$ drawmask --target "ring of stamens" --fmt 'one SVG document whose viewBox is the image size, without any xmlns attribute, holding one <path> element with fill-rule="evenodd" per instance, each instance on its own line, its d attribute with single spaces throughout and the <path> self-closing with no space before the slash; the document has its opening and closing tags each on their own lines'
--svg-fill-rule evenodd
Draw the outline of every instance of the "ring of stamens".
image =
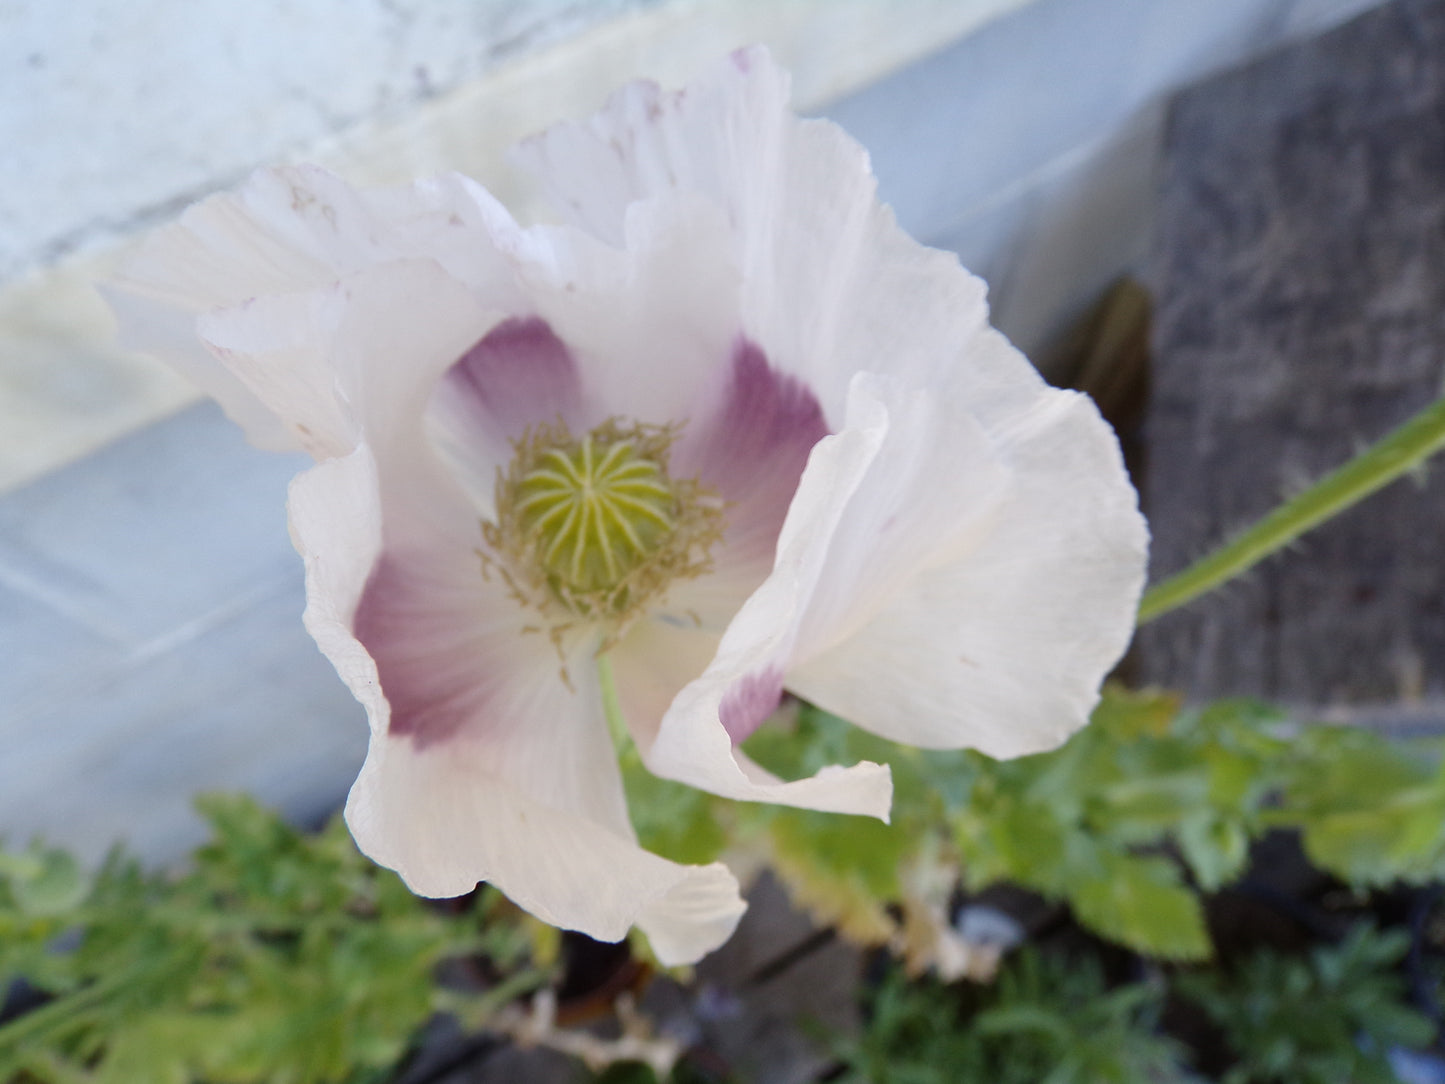
<svg viewBox="0 0 1445 1084">
<path fill-rule="evenodd" d="M 721 501 L 695 481 L 670 478 L 667 457 L 677 429 L 609 420 L 578 439 L 562 424 L 534 427 L 515 443 L 512 463 L 497 475 L 495 522 L 483 523 L 483 535 L 513 590 L 522 600 L 549 615 L 553 632 L 580 619 L 605 622 L 615 634 L 648 604 L 657 600 L 676 579 L 696 577 L 710 568 L 709 549 L 721 533 Z"/>
</svg>

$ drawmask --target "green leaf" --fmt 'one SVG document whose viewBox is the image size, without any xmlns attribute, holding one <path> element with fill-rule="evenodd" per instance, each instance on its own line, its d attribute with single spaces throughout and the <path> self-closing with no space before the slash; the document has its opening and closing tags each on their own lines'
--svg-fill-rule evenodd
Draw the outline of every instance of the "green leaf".
<svg viewBox="0 0 1445 1084">
<path fill-rule="evenodd" d="M 834 924 L 860 944 L 877 944 L 888 940 L 896 925 L 886 912 L 887 904 L 900 896 L 899 871 L 918 842 L 896 825 L 886 825 L 871 818 L 783 809 L 772 811 L 767 824 L 773 865 L 796 904 L 806 909 L 822 924 Z"/>
<path fill-rule="evenodd" d="M 1105 854 L 1100 875 L 1079 880 L 1069 887 L 1068 898 L 1079 920 L 1110 939 L 1152 956 L 1183 961 L 1208 959 L 1212 951 L 1199 899 L 1180 882 L 1177 867 L 1163 858 Z"/>
<path fill-rule="evenodd" d="M 82 871 L 74 857 L 63 851 L 33 845 L 28 852 L 18 854 L 0 851 L 0 875 L 8 879 L 12 899 L 22 913 L 33 916 L 58 916 L 73 911 L 83 903 L 90 890 L 90 880 Z"/>
<path fill-rule="evenodd" d="M 885 942 L 897 928 L 887 909 L 901 900 L 900 871 L 913 865 L 922 855 L 935 853 L 948 828 L 942 814 L 949 802 L 963 803 L 976 777 L 973 754 L 958 752 L 928 753 L 887 742 L 806 704 L 800 706 L 791 722 L 778 720 L 759 730 L 747 741 L 746 752 L 765 768 L 784 778 L 806 777 L 831 764 L 850 765 L 866 759 L 891 765 L 895 797 L 890 824 L 869 818 L 754 805 L 736 807 L 736 836 L 747 835 L 767 846 L 772 863 L 796 903 L 808 909 L 820 922 L 835 923 L 848 935 L 867 945 Z"/>
<path fill-rule="evenodd" d="M 1200 887 L 1206 891 L 1216 891 L 1242 875 L 1248 859 L 1249 838 L 1243 827 L 1237 822 L 1219 819 L 1206 812 L 1186 817 L 1178 824 L 1175 835 L 1183 856 Z"/>
<path fill-rule="evenodd" d="M 807 810 L 786 809 L 779 811 L 773 821 L 772 833 L 778 852 L 796 861 L 805 861 L 822 871 L 855 880 L 880 899 L 892 898 L 900 891 L 898 878 L 901 861 L 910 848 L 908 838 L 895 826 L 867 817 L 819 813 Z"/>
<path fill-rule="evenodd" d="M 1135 691 L 1116 685 L 1107 685 L 1090 721 L 1090 727 L 1111 742 L 1127 743 L 1143 739 L 1162 737 L 1168 733 L 1179 711 L 1181 699 L 1178 694 L 1155 689 Z"/>
<path fill-rule="evenodd" d="M 1182 820 L 1207 805 L 1209 787 L 1208 775 L 1196 764 L 1187 769 L 1176 771 L 1161 771 L 1109 784 L 1101 788 L 1097 799 L 1090 807 L 1090 822 L 1122 840 L 1145 843 L 1158 840 Z"/>
<path fill-rule="evenodd" d="M 1265 816 L 1269 824 L 1300 828 L 1306 853 L 1315 864 L 1357 887 L 1383 886 L 1400 879 L 1418 884 L 1445 876 L 1445 835 L 1439 828 L 1445 821 L 1445 773 L 1439 768 L 1439 745 L 1426 753 L 1390 742 L 1372 733 L 1344 728 L 1318 727 L 1307 731 L 1301 744 L 1301 755 L 1286 779 L 1281 807 Z"/>
<path fill-rule="evenodd" d="M 717 816 L 722 800 L 696 788 L 654 776 L 643 766 L 639 757 L 633 752 L 620 758 L 631 819 L 642 847 L 673 861 L 685 864 L 705 864 L 716 860 L 728 843 L 728 836 Z"/>
<path fill-rule="evenodd" d="M 975 892 L 995 882 L 1012 881 L 1050 895 L 1061 896 L 1078 875 L 1097 869 L 1097 840 L 1058 818 L 1057 811 L 1046 805 L 1019 800 L 1008 794 L 999 794 L 991 800 L 987 796 L 954 819 L 954 837 L 962 858 L 965 882 Z"/>
<path fill-rule="evenodd" d="M 1072 1029 L 1064 1018 L 1056 1012 L 1037 1005 L 1026 1004 L 999 1007 L 979 1013 L 973 1020 L 973 1027 L 982 1035 L 998 1035 L 1035 1032 L 1040 1039 L 1052 1041 L 1061 1047 L 1067 1046 L 1072 1036 Z"/>
<path fill-rule="evenodd" d="M 141 1081 L 158 1084 L 190 1084 L 207 1061 L 206 1054 L 217 1046 L 226 1021 L 203 1015 L 175 1011 L 169 1013 L 159 1012 L 143 1017 L 117 1033 L 107 1045 L 105 1057 L 93 1076 L 94 1084 L 134 1084 Z"/>
</svg>

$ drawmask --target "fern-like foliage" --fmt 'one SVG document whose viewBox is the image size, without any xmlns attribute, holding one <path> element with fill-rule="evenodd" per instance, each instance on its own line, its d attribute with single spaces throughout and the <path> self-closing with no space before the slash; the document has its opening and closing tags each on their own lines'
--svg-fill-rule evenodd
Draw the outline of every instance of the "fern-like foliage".
<svg viewBox="0 0 1445 1084">
<path fill-rule="evenodd" d="M 515 970 L 525 967 L 530 950 L 522 922 L 486 920 L 505 906 L 498 896 L 467 914 L 446 914 L 413 896 L 395 875 L 359 855 L 339 818 L 318 835 L 301 834 L 248 798 L 210 796 L 199 803 L 215 834 L 178 878 L 148 872 L 117 854 L 95 873 L 86 873 L 65 853 L 38 847 L 0 855 L 0 990 L 19 977 L 52 999 L 0 1028 L 0 1080 L 40 1084 L 249 1084 L 330 1084 L 376 1080 L 398 1061 L 424 1020 L 444 1008 L 476 1021 L 487 1009 L 486 999 L 450 991 L 437 984 L 434 971 L 445 958 L 482 954 Z"/>
<path fill-rule="evenodd" d="M 1407 1005 L 1397 966 L 1409 943 L 1403 931 L 1378 932 L 1368 924 L 1359 924 L 1338 946 L 1317 948 L 1306 958 L 1290 958 L 1266 950 L 1251 957 L 1231 974 L 1217 971 L 1186 976 L 1180 980 L 1181 990 L 1209 1013 L 1223 1030 L 1239 1060 L 1221 1080 L 1225 1084 L 1396 1084 L 1385 1054 L 1391 1046 L 1420 1047 L 1429 1042 L 1435 1029 L 1428 1019 Z"/>
<path fill-rule="evenodd" d="M 1203 914 L 1202 898 L 1243 874 L 1252 841 L 1273 828 L 1297 830 L 1312 861 L 1354 888 L 1370 888 L 1398 881 L 1421 883 L 1445 877 L 1445 772 L 1440 741 L 1402 745 L 1358 729 L 1294 724 L 1279 712 L 1250 701 L 1228 701 L 1186 711 L 1172 694 L 1108 689 L 1087 728 L 1053 751 L 1000 763 L 975 753 L 924 751 L 890 744 L 805 705 L 791 727 L 762 728 L 747 744 L 753 758 L 786 778 L 809 774 L 822 765 L 870 759 L 891 764 L 896 785 L 892 824 L 787 810 L 749 809 L 721 811 L 736 836 L 756 832 L 796 896 L 820 918 L 878 943 L 887 939 L 889 909 L 906 893 L 908 870 L 924 862 L 950 861 L 972 891 L 1008 881 L 1070 905 L 1079 921 L 1101 936 L 1153 958 L 1185 962 L 1206 959 L 1213 953 Z"/>
<path fill-rule="evenodd" d="M 843 1067 L 837 1079 L 850 1084 L 956 1084 L 961 1081 L 987 1081 L 991 1084 L 1162 1084 L 1187 1081 L 1183 1049 L 1156 1029 L 1164 992 L 1162 984 L 1141 982 L 1109 990 L 1095 960 L 1052 958 L 1025 951 L 1009 962 L 991 988 L 951 987 L 930 981 L 910 983 L 894 970 L 872 996 L 866 1026 L 857 1038 L 835 1041 L 833 1048 Z"/>
</svg>

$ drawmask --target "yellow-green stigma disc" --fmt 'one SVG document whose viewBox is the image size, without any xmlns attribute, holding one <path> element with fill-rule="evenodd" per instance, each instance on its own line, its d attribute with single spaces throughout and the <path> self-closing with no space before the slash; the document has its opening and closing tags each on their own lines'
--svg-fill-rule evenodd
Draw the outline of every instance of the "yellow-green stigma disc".
<svg viewBox="0 0 1445 1084">
<path fill-rule="evenodd" d="M 674 495 L 658 463 L 639 455 L 634 441 L 624 440 L 604 446 L 590 434 L 567 448 L 552 448 L 541 455 L 541 462 L 521 479 L 515 498 L 521 527 L 533 540 L 535 558 L 557 582 L 578 595 L 610 590 L 655 552 L 674 528 Z"/>
<path fill-rule="evenodd" d="M 565 613 L 561 625 L 578 618 L 601 620 L 617 632 L 676 579 L 698 575 L 709 567 L 708 551 L 721 533 L 721 503 L 694 481 L 672 479 L 668 472 L 668 452 L 676 431 L 666 427 L 624 424 L 613 418 L 577 440 L 562 424 L 530 430 L 517 444 L 514 460 L 496 482 L 497 521 L 483 525 L 483 535 L 518 597 L 546 612 L 559 603 Z"/>
</svg>

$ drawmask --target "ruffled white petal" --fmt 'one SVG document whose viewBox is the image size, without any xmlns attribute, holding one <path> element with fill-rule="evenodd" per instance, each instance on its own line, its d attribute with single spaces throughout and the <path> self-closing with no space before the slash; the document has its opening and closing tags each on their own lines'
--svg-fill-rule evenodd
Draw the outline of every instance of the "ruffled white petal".
<svg viewBox="0 0 1445 1084">
<path fill-rule="evenodd" d="M 715 656 L 721 639 L 721 629 L 702 628 L 683 618 L 648 616 L 632 626 L 622 644 L 609 653 L 620 705 L 629 730 L 639 749 L 650 749 L 655 742 L 663 717 L 681 689 L 704 672 Z"/>
<path fill-rule="evenodd" d="M 627 248 L 616 248 L 570 226 L 535 227 L 509 249 L 530 311 L 543 320 L 576 356 L 593 425 L 614 415 L 655 424 L 672 424 L 690 417 L 714 372 L 727 368 L 739 330 L 739 272 L 729 244 L 729 226 L 719 207 L 693 196 L 670 196 L 636 208 L 627 225 Z"/>
<path fill-rule="evenodd" d="M 273 375 L 282 385 L 270 398 L 257 394 L 246 374 L 232 370 L 229 357 L 214 358 L 195 342 L 195 318 L 264 298 L 299 295 L 294 305 L 307 308 L 306 294 L 325 290 L 344 278 L 401 261 L 425 259 L 485 298 L 504 315 L 521 307 L 508 263 L 498 248 L 518 231 L 504 210 L 474 182 L 453 175 L 396 189 L 358 192 L 318 167 L 300 166 L 258 171 L 239 191 L 215 196 L 189 209 L 176 224 L 155 232 L 141 246 L 106 292 L 119 318 L 122 343 L 169 361 L 215 398 L 258 446 L 276 449 L 306 448 L 316 454 L 337 454 L 298 432 L 277 404 L 284 404 L 286 387 L 309 385 L 308 399 L 324 392 L 329 374 L 323 365 L 291 376 Z M 334 415 L 345 408 L 339 402 L 322 412 Z"/>
<path fill-rule="evenodd" d="M 396 733 L 382 668 L 352 630 L 385 548 L 382 481 L 369 448 L 364 444 L 348 457 L 321 463 L 292 483 L 292 534 L 307 566 L 307 627 L 367 711 L 373 730 L 367 761 L 348 801 L 347 818 L 360 847 L 378 862 L 398 870 L 416 892 L 456 896 L 486 879 L 545 921 L 616 941 L 635 923 L 655 938 L 655 950 L 668 963 L 692 962 L 727 937 L 744 909 L 735 881 L 722 865 L 684 868 L 638 849 L 627 821 L 618 774 L 590 669 L 576 666 L 571 690 L 559 677 L 559 662 L 544 637 L 529 644 L 514 628 L 499 646 L 489 638 L 497 607 L 478 613 L 475 627 L 460 622 L 458 636 L 483 647 L 492 643 L 501 658 L 476 657 L 475 668 L 489 717 L 465 719 L 457 729 L 438 734 Z M 436 631 L 447 624 L 446 604 L 424 606 L 429 625 L 393 630 L 398 638 L 422 637 L 415 659 L 435 661 L 435 696 L 448 696 L 453 649 Z M 427 589 L 443 588 L 448 557 L 444 550 L 420 565 Z M 451 583 L 448 596 L 486 595 L 479 576 Z M 406 608 L 393 606 L 390 614 L 405 618 Z"/>
<path fill-rule="evenodd" d="M 1113 435 L 1086 396 L 1046 388 L 1032 406 L 989 433 L 999 457 L 1009 468 L 1008 486 L 980 535 L 952 559 L 917 569 L 914 577 L 890 585 L 886 602 L 859 628 L 854 620 L 824 621 L 817 627 L 851 630 L 840 640 L 814 636 L 815 654 L 802 652 L 789 676 L 790 689 L 845 718 L 891 739 L 927 747 L 969 746 L 1001 758 L 1053 748 L 1086 723 L 1098 696 L 1099 684 L 1129 643 L 1144 576 L 1147 535 Z M 941 484 L 949 465 L 936 459 L 923 465 Z M 839 530 L 840 544 L 855 546 L 851 531 Z"/>
<path fill-rule="evenodd" d="M 438 378 L 498 320 L 500 313 L 479 303 L 473 292 L 430 260 L 407 260 L 365 268 L 321 289 L 305 293 L 264 296 L 200 315 L 196 330 L 211 351 L 262 405 L 296 431 L 299 441 L 318 458 L 347 454 L 365 433 L 385 463 L 392 445 L 412 441 Z"/>
<path fill-rule="evenodd" d="M 175 224 L 152 233 L 127 263 L 115 285 L 192 312 L 233 305 L 255 296 L 300 292 L 324 286 L 353 272 L 399 259 L 426 257 L 441 263 L 454 276 L 479 287 L 505 291 L 510 275 L 507 263 L 485 239 L 492 234 L 516 231 L 506 211 L 482 188 L 461 175 L 447 175 L 392 189 L 357 190 L 319 166 L 299 165 L 259 170 L 234 192 L 217 195 L 190 207 Z"/>
<path fill-rule="evenodd" d="M 886 422 L 877 417 L 849 419 L 856 423 L 818 443 L 811 454 L 780 536 L 774 570 L 737 612 L 707 669 L 676 696 L 649 746 L 640 744 L 646 765 L 654 772 L 728 797 L 775 802 L 829 811 L 866 814 L 886 819 L 891 801 L 891 781 L 886 767 L 871 763 L 827 769 L 808 779 L 786 782 L 774 779 L 747 758 L 734 744 L 776 707 L 801 622 L 841 516 L 878 455 L 886 434 Z"/>
<path fill-rule="evenodd" d="M 966 563 L 993 527 L 1000 507 L 1012 483 L 1012 471 L 1003 463 L 990 438 L 963 403 L 905 385 L 890 376 L 862 372 L 854 377 L 849 400 L 848 426 L 883 433 L 879 450 L 838 520 L 815 575 L 817 582 L 807 601 L 791 657 L 792 666 L 845 639 L 889 604 L 903 587 L 923 571 L 942 564 Z"/>
<path fill-rule="evenodd" d="M 775 569 L 730 624 L 712 664 L 677 697 L 645 755 L 652 770 L 728 796 L 857 811 L 882 796 L 886 814 L 886 792 L 869 766 L 783 785 L 768 779 L 735 748 L 773 709 L 784 686 L 796 690 L 795 663 L 849 636 L 887 606 L 900 589 L 927 568 L 965 559 L 990 529 L 1009 482 L 1009 472 L 999 461 L 984 431 L 964 410 L 886 377 L 862 374 L 854 379 L 845 429 L 819 443 L 808 462 L 779 539 Z"/>
<path fill-rule="evenodd" d="M 740 224 L 757 205 L 771 200 L 789 94 L 789 78 L 760 47 L 742 50 L 683 90 L 667 92 L 651 81 L 634 81 L 615 92 L 599 114 L 585 121 L 558 124 L 512 148 L 511 157 L 517 164 L 532 172 L 560 211 L 584 229 L 614 246 L 622 246 L 628 210 L 635 201 L 676 191 L 696 191 L 727 211 L 730 220 Z"/>
<path fill-rule="evenodd" d="M 760 47 L 739 52 L 687 90 L 667 94 L 651 83 L 636 83 L 618 91 L 599 115 L 587 122 L 559 125 L 518 147 L 515 156 L 538 177 L 564 214 L 611 243 L 621 243 L 640 204 L 674 193 L 699 193 L 724 210 L 733 230 L 730 244 L 742 273 L 741 331 L 781 367 L 814 388 L 834 429 L 843 423 L 849 380 L 858 371 L 884 371 L 918 386 L 934 386 L 961 363 L 983 367 L 976 380 L 1032 387 L 1032 372 L 1009 363 L 994 371 L 989 357 L 963 362 L 962 350 L 987 320 L 984 283 L 961 268 L 954 254 L 924 248 L 899 229 L 890 210 L 879 203 L 866 151 L 829 121 L 799 119 L 788 111 L 788 78 Z"/>
<path fill-rule="evenodd" d="M 116 318 L 118 341 L 126 347 L 163 360 L 221 406 L 226 416 L 244 432 L 252 444 L 265 451 L 292 452 L 304 449 L 299 432 L 276 415 L 203 346 L 196 334 L 196 313 L 105 285 L 100 288 Z"/>
<path fill-rule="evenodd" d="M 692 963 L 728 939 L 745 908 L 735 879 L 721 863 L 698 867 L 680 866 L 643 851 L 634 841 L 594 820 L 532 801 L 522 786 L 498 776 L 494 764 L 475 763 L 465 747 L 420 750 L 404 740 L 382 739 L 370 754 L 347 803 L 347 820 L 360 848 L 380 864 L 397 869 L 413 890 L 423 895 L 450 896 L 466 893 L 480 880 L 492 882 L 520 906 L 549 923 L 607 941 L 619 941 L 634 924 L 647 933 L 659 958 L 666 964 Z"/>
</svg>

